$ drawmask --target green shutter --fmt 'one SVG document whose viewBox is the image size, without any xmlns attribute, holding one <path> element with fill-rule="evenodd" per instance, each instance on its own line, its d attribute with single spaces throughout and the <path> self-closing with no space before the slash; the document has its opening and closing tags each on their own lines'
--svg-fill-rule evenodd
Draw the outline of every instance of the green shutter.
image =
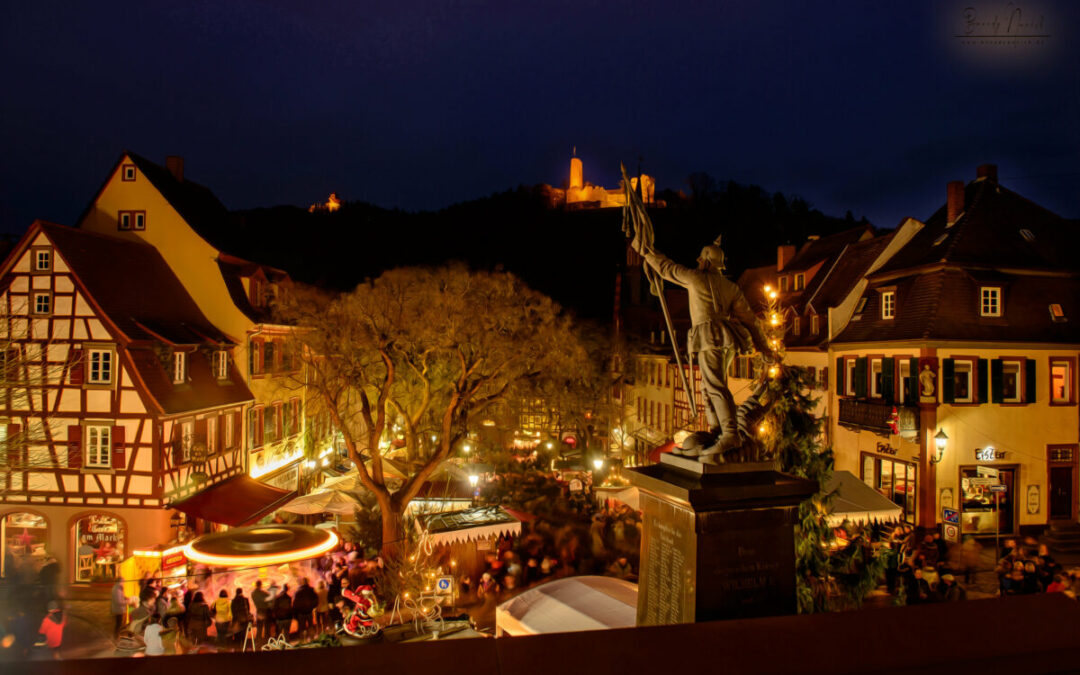
<svg viewBox="0 0 1080 675">
<path fill-rule="evenodd" d="M 1036 400 L 1036 361 L 1030 358 L 1025 360 L 1025 394 L 1024 403 L 1034 403 Z"/>
<path fill-rule="evenodd" d="M 895 400 L 895 359 L 891 357 L 887 357 L 882 359 L 882 397 L 885 403 L 889 404 L 893 404 Z"/>
<path fill-rule="evenodd" d="M 836 394 L 840 396 L 844 395 L 845 391 L 844 384 L 845 371 L 844 370 L 844 359 L 841 357 L 836 359 L 836 367 L 834 377 L 835 380 Z"/>
<path fill-rule="evenodd" d="M 918 378 L 919 372 L 919 365 L 918 358 L 911 358 L 909 361 L 909 376 L 906 383 L 906 396 L 904 402 L 905 405 L 915 405 L 919 399 L 919 382 Z"/>
<path fill-rule="evenodd" d="M 854 392 L 856 397 L 865 398 L 867 393 L 867 357 L 857 357 L 853 375 L 854 381 Z"/>
<path fill-rule="evenodd" d="M 977 359 L 977 403 L 982 404 L 987 402 L 988 364 L 986 359 Z"/>
<path fill-rule="evenodd" d="M 991 382 L 990 390 L 991 392 L 991 402 L 996 403 L 1003 403 L 1003 362 L 999 359 L 993 359 L 990 364 Z"/>
<path fill-rule="evenodd" d="M 944 403 L 954 403 L 954 388 L 955 380 L 954 359 L 943 359 L 940 381 Z"/>
</svg>

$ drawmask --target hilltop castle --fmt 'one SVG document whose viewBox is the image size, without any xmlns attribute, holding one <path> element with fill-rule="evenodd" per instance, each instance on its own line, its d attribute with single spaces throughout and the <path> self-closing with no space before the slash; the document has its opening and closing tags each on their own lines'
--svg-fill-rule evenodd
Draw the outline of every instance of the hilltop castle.
<svg viewBox="0 0 1080 675">
<path fill-rule="evenodd" d="M 564 189 L 547 186 L 552 206 L 562 206 L 569 209 L 587 209 L 623 207 L 626 201 L 621 180 L 618 188 L 609 189 L 584 181 L 583 162 L 576 155 L 571 158 L 568 187 Z M 643 174 L 630 179 L 632 189 L 637 190 L 640 177 L 642 199 L 645 204 L 663 206 L 655 201 L 655 179 L 651 176 Z"/>
</svg>

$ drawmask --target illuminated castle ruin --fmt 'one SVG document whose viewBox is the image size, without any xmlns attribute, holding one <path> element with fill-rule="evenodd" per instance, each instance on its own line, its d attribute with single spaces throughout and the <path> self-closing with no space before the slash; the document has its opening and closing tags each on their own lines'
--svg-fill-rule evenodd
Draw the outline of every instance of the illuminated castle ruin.
<svg viewBox="0 0 1080 675">
<path fill-rule="evenodd" d="M 570 172 L 568 186 L 565 190 L 554 188 L 548 188 L 553 206 L 564 206 L 569 209 L 615 208 L 624 206 L 626 201 L 621 180 L 618 188 L 609 189 L 584 181 L 583 161 L 575 155 L 570 160 Z M 655 179 L 651 176 L 643 174 L 640 176 L 642 200 L 647 204 L 661 206 L 655 199 Z M 631 177 L 631 188 L 638 190 L 639 177 Z"/>
<path fill-rule="evenodd" d="M 321 204 L 314 204 L 309 207 L 309 212 L 313 213 L 318 212 L 327 212 L 332 213 L 338 210 L 341 206 L 341 202 L 335 193 L 331 193 L 325 203 Z"/>
</svg>

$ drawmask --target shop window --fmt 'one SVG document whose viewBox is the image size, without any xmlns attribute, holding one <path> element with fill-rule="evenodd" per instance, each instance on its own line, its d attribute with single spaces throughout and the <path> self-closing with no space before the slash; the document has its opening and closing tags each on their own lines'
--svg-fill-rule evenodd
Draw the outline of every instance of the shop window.
<svg viewBox="0 0 1080 675">
<path fill-rule="evenodd" d="M 1076 359 L 1067 357 L 1051 357 L 1049 361 L 1050 373 L 1050 401 L 1052 405 L 1072 405 L 1076 403 L 1075 379 Z"/>
<path fill-rule="evenodd" d="M 984 466 L 974 466 L 960 468 L 961 506 L 961 534 L 990 535 L 998 531 L 1003 534 L 1011 534 L 1014 530 L 1013 515 L 1014 501 L 1015 469 Z M 989 487 L 993 485 L 1004 485 L 1005 492 L 992 492 Z"/>
<path fill-rule="evenodd" d="M 903 521 L 914 524 L 917 492 L 916 468 L 915 464 L 864 453 L 862 457 L 862 479 L 864 483 L 895 503 L 903 509 Z"/>
<path fill-rule="evenodd" d="M 4 515 L 0 521 L 0 577 L 14 578 L 19 570 L 28 567 L 36 568 L 44 558 L 46 545 L 48 541 L 48 522 L 43 516 L 28 512 L 16 512 Z"/>
<path fill-rule="evenodd" d="M 92 514 L 79 519 L 75 524 L 75 539 L 78 545 L 75 556 L 76 581 L 85 582 L 96 580 L 112 580 L 117 578 L 119 573 L 119 564 L 125 557 L 125 529 L 122 521 L 108 514 Z"/>
</svg>

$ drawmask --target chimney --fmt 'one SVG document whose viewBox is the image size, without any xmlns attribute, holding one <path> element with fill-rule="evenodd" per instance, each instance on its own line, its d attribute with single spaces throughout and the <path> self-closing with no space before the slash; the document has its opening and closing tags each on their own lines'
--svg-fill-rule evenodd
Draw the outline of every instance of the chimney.
<svg viewBox="0 0 1080 675">
<path fill-rule="evenodd" d="M 947 186 L 947 226 L 953 225 L 964 210 L 964 199 L 965 185 L 963 181 L 950 181 Z"/>
<path fill-rule="evenodd" d="M 165 163 L 166 167 L 176 180 L 178 182 L 183 182 L 184 178 L 184 161 L 182 156 L 167 156 Z"/>
<path fill-rule="evenodd" d="M 793 245 L 782 245 L 777 247 L 777 270 L 782 271 L 787 264 L 792 260 L 795 255 L 796 250 Z"/>
<path fill-rule="evenodd" d="M 998 180 L 997 169 L 997 165 L 988 163 L 978 166 L 976 172 L 977 179 L 985 178 L 990 182 L 997 184 Z"/>
</svg>

